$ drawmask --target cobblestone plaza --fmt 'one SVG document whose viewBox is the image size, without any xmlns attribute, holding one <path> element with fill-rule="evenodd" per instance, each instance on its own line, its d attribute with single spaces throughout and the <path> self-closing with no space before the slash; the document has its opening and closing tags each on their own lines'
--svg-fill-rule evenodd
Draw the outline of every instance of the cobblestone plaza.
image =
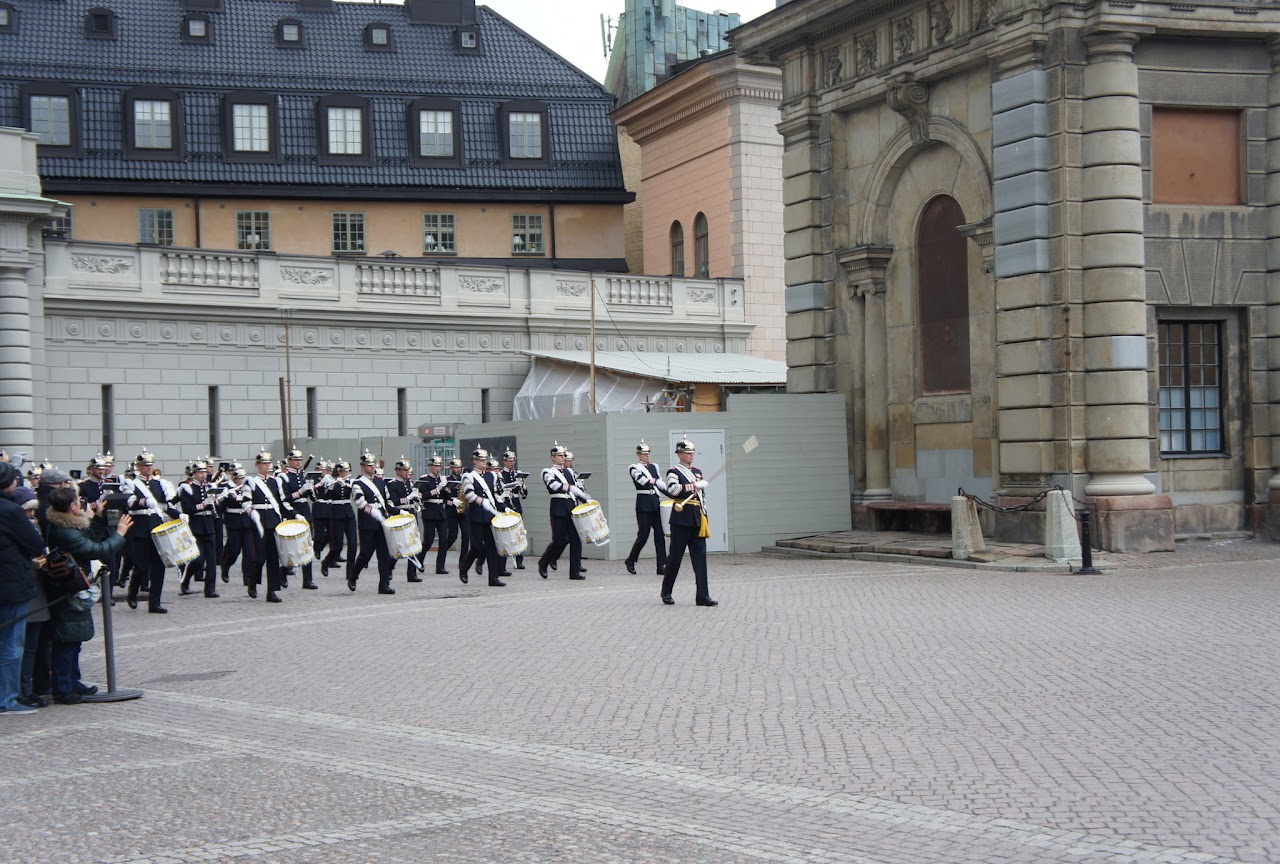
<svg viewBox="0 0 1280 864">
<path fill-rule="evenodd" d="M 126 703 L 54 707 L 1 721 L 0 859 L 12 862 L 379 862 L 830 862 L 904 864 L 1280 861 L 1280 650 L 1277 546 L 1243 543 L 1181 545 L 1179 553 L 1128 558 L 1102 576 L 997 573 L 863 561 L 715 555 L 710 562 L 716 609 L 694 607 L 691 575 L 677 583 L 676 607 L 661 606 L 654 575 L 626 576 L 620 564 L 593 562 L 586 583 L 520 573 L 501 591 L 438 575 L 410 586 L 399 571 L 394 598 L 329 577 L 316 592 L 288 591 L 283 606 L 265 607 L 226 585 L 221 600 L 174 596 L 168 617 L 115 610 L 120 684 L 145 690 L 144 699 Z M 86 645 L 85 679 L 101 681 L 101 639 Z"/>
</svg>

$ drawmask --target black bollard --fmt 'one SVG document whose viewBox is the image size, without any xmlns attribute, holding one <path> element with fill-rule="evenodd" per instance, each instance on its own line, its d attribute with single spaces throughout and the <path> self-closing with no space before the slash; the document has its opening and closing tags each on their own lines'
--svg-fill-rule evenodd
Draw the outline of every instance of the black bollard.
<svg viewBox="0 0 1280 864">
<path fill-rule="evenodd" d="M 1078 511 L 1081 529 L 1082 565 L 1077 572 L 1083 574 L 1097 574 L 1101 572 L 1092 565 L 1092 546 L 1090 526 L 1090 512 L 1086 509 Z"/>
</svg>

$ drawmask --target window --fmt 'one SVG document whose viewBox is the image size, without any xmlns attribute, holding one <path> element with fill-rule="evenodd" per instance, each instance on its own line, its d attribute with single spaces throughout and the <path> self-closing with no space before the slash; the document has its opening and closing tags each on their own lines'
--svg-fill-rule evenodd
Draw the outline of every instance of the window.
<svg viewBox="0 0 1280 864">
<path fill-rule="evenodd" d="M 278 20 L 275 30 L 275 38 L 277 47 L 294 48 L 306 48 L 306 33 L 300 20 L 291 18 Z"/>
<path fill-rule="evenodd" d="M 235 104 L 233 108 L 233 149 L 238 152 L 269 152 L 271 148 L 270 133 L 270 119 L 269 106 L 262 104 Z"/>
<path fill-rule="evenodd" d="M 408 435 L 407 402 L 407 388 L 397 388 L 397 420 L 398 436 L 404 437 Z"/>
<path fill-rule="evenodd" d="M 172 149 L 173 143 L 171 105 L 168 101 L 139 99 L 133 102 L 134 134 L 134 148 L 139 149 Z"/>
<path fill-rule="evenodd" d="M 68 96 L 32 95 L 29 99 L 29 131 L 38 134 L 40 145 L 53 146 L 71 146 L 71 101 Z"/>
<path fill-rule="evenodd" d="M 926 205 L 917 230 L 916 264 L 918 277 L 918 304 L 921 386 L 923 394 L 966 393 L 971 391 L 970 318 L 968 275 L 968 242 L 957 228 L 967 221 L 958 202 L 946 195 L 938 195 Z"/>
<path fill-rule="evenodd" d="M 426 213 L 424 217 L 424 254 L 456 254 L 455 216 L 451 214 L 442 214 Z"/>
<path fill-rule="evenodd" d="M 145 208 L 138 211 L 139 243 L 145 245 L 151 245 L 170 246 L 174 245 L 174 211 L 170 209 L 155 209 Z"/>
<path fill-rule="evenodd" d="M 306 387 L 306 412 L 307 434 L 307 438 L 314 438 L 318 437 L 318 408 L 317 387 Z"/>
<path fill-rule="evenodd" d="M 539 215 L 512 215 L 512 252 L 518 254 L 543 255 L 543 217 Z"/>
<path fill-rule="evenodd" d="M 1242 154 L 1241 113 L 1234 111 L 1154 107 L 1152 111 L 1151 154 L 1153 204 L 1237 205 L 1242 203 Z"/>
<path fill-rule="evenodd" d="M 0 2 L 0 33 L 9 33 L 16 32 L 17 26 L 17 11 L 8 2 Z"/>
<path fill-rule="evenodd" d="M 71 239 L 73 235 L 73 215 L 69 212 L 65 215 L 52 218 L 44 230 L 45 235 L 65 239 Z"/>
<path fill-rule="evenodd" d="M 182 31 L 181 38 L 183 42 L 201 44 L 212 44 L 212 23 L 208 15 L 201 13 L 193 13 L 185 16 L 182 23 Z"/>
<path fill-rule="evenodd" d="M 453 130 L 453 112 L 440 110 L 425 110 L 419 112 L 419 155 L 426 157 L 452 157 L 454 153 Z"/>
<path fill-rule="evenodd" d="M 470 52 L 478 51 L 480 44 L 479 34 L 478 30 L 467 28 L 456 30 L 456 43 L 457 48 L 463 51 Z"/>
<path fill-rule="evenodd" d="M 102 444 L 101 453 L 111 453 L 114 449 L 114 413 L 113 384 L 102 384 L 100 394 Z"/>
<path fill-rule="evenodd" d="M 319 134 L 318 148 L 320 164 L 338 165 L 371 164 L 371 132 L 368 121 L 369 115 L 368 101 L 362 97 L 345 94 L 336 94 L 320 98 L 317 103 L 318 130 Z"/>
<path fill-rule="evenodd" d="M 236 248 L 240 250 L 249 250 L 254 251 L 271 249 L 270 225 L 270 211 L 236 211 Z"/>
<path fill-rule="evenodd" d="M 695 277 L 700 278 L 709 278 L 709 233 L 707 220 L 704 214 L 698 213 L 694 221 L 695 241 Z"/>
<path fill-rule="evenodd" d="M 84 36 L 91 39 L 115 39 L 117 34 L 117 20 L 113 10 L 99 7 L 88 10 L 85 15 L 84 24 Z"/>
<path fill-rule="evenodd" d="M 365 225 L 364 212 L 334 212 L 332 216 L 332 245 L 334 254 L 363 254 L 365 250 Z"/>
<path fill-rule="evenodd" d="M 508 117 L 509 151 L 510 157 L 514 159 L 541 159 L 542 153 L 541 114 L 529 112 L 512 112 Z"/>
<path fill-rule="evenodd" d="M 502 136 L 504 167 L 529 167 L 550 168 L 550 140 L 547 107 L 544 103 L 532 100 L 516 100 L 499 106 L 499 126 Z"/>
<path fill-rule="evenodd" d="M 365 26 L 363 38 L 365 50 L 370 51 L 394 51 L 394 46 L 392 32 L 388 23 L 375 22 Z"/>
<path fill-rule="evenodd" d="M 1216 321 L 1161 321 L 1158 327 L 1159 378 L 1158 407 L 1161 452 L 1172 454 L 1224 452 L 1222 406 L 1223 383 L 1221 349 L 1221 324 Z"/>
<path fill-rule="evenodd" d="M 672 224 L 670 232 L 671 258 L 671 276 L 685 276 L 684 234 L 681 222 L 677 221 Z"/>
<path fill-rule="evenodd" d="M 219 390 L 218 386 L 208 386 L 208 420 L 209 424 L 208 435 L 209 454 L 217 454 L 221 453 L 220 440 L 220 411 Z"/>
<path fill-rule="evenodd" d="M 486 423 L 490 422 L 490 392 L 489 388 L 482 388 L 480 392 L 481 406 L 481 422 Z"/>
<path fill-rule="evenodd" d="M 363 117 L 360 109 L 336 107 L 327 109 L 327 118 L 329 134 L 328 141 L 328 152 L 333 155 L 361 155 L 363 151 Z"/>
</svg>

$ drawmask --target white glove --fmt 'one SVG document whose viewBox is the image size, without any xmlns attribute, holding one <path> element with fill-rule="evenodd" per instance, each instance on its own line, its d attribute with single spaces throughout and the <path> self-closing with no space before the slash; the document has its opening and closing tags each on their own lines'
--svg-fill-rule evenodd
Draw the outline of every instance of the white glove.
<svg viewBox="0 0 1280 864">
<path fill-rule="evenodd" d="M 709 485 L 708 481 L 704 480 L 697 480 L 694 485 L 698 490 L 705 489 Z"/>
<path fill-rule="evenodd" d="M 371 507 L 371 513 L 372 517 L 381 524 L 386 522 L 386 518 L 378 507 Z"/>
<path fill-rule="evenodd" d="M 486 499 L 482 501 L 482 504 L 485 510 L 497 517 L 498 512 L 492 504 Z"/>
</svg>

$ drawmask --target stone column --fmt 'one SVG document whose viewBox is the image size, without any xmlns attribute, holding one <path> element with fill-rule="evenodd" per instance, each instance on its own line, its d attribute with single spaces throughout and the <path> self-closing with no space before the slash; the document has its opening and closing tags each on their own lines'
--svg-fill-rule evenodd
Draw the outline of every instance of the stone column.
<svg viewBox="0 0 1280 864">
<path fill-rule="evenodd" d="M 1270 436 L 1270 459 L 1274 473 L 1268 484 L 1270 537 L 1280 541 L 1280 37 L 1274 37 L 1267 43 L 1271 51 L 1273 70 L 1269 78 L 1267 124 L 1267 170 L 1266 201 L 1268 217 L 1267 270 L 1267 330 L 1269 346 L 1268 376 Z"/>
<path fill-rule="evenodd" d="M 25 451 L 31 455 L 34 445 L 34 412 L 29 290 L 26 278 L 27 267 L 4 262 L 0 266 L 0 447 L 12 452 Z M 13 249 L 8 242 L 20 238 L 25 252 L 27 225 L 25 220 L 0 223 L 0 236 L 7 251 Z"/>
<path fill-rule="evenodd" d="M 1144 234 L 1137 66 L 1132 55 L 1139 33 L 1096 29 L 1082 36 L 1089 56 L 1083 74 L 1082 268 L 1083 274 L 1086 430 L 1086 467 L 1090 475 L 1085 491 L 1092 496 L 1131 496 L 1152 494 L 1156 489 L 1145 475 L 1150 469 L 1147 318 L 1144 266 Z"/>
<path fill-rule="evenodd" d="M 885 275 L 894 247 L 869 245 L 855 248 L 839 255 L 838 260 L 848 276 L 851 299 L 856 303 L 861 299 L 863 332 L 862 380 L 864 389 L 864 410 L 861 427 L 865 462 L 865 488 L 854 495 L 861 501 L 893 499 L 890 483 L 890 448 L 888 394 L 888 355 L 885 301 L 886 285 Z"/>
</svg>

